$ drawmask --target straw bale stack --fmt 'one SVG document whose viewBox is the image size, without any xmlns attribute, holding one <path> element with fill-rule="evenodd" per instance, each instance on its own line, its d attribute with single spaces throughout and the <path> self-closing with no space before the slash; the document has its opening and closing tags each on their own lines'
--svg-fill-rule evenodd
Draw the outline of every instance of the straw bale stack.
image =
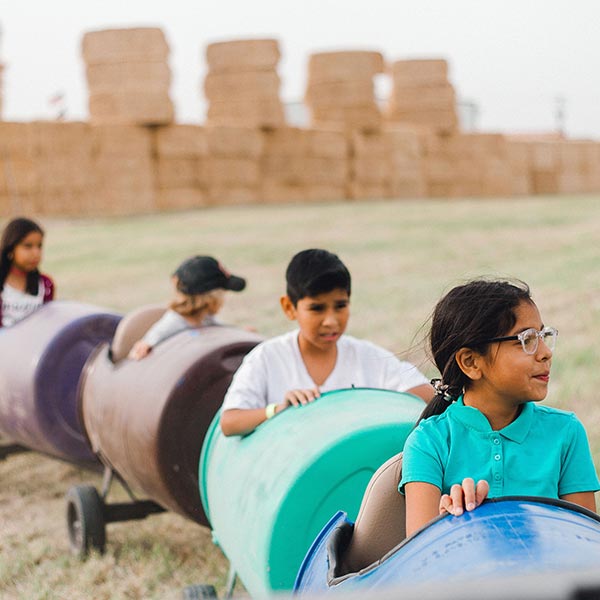
<svg viewBox="0 0 600 600">
<path fill-rule="evenodd" d="M 282 126 L 285 122 L 284 111 L 279 95 L 280 81 L 277 71 L 280 54 L 278 42 L 273 39 L 257 39 L 220 42 L 209 44 L 206 49 L 206 58 L 208 65 L 208 71 L 204 83 L 204 94 L 208 101 L 207 125 L 237 126 L 242 127 L 270 128 Z"/>
<path fill-rule="evenodd" d="M 584 172 L 586 179 L 586 191 L 591 192 L 600 192 L 600 142 L 590 141 L 585 144 L 584 154 L 585 154 Z"/>
<path fill-rule="evenodd" d="M 341 51 L 316 53 L 310 56 L 308 67 L 308 79 L 305 100 L 311 114 L 311 123 L 314 128 L 335 129 L 351 133 L 356 130 L 364 132 L 374 132 L 380 130 L 382 119 L 374 94 L 374 76 L 384 71 L 384 61 L 382 53 L 370 51 Z"/>
<path fill-rule="evenodd" d="M 35 149 L 32 123 L 0 121 L 0 215 L 5 216 L 26 213 L 37 213 L 36 203 L 37 199 L 38 175 L 35 166 Z"/>
<path fill-rule="evenodd" d="M 80 215 L 84 213 L 92 166 L 92 139 L 90 123 L 80 122 L 47 122 L 32 122 L 38 177 L 38 210 L 44 214 L 59 215 Z"/>
<path fill-rule="evenodd" d="M 89 92 L 89 107 L 90 119 L 93 124 L 114 124 L 165 125 L 173 122 L 174 110 L 169 95 L 171 76 L 168 64 L 169 48 L 162 30 L 158 28 L 135 28 L 131 29 L 115 29 L 87 32 L 82 38 L 82 53 L 86 68 L 86 74 Z"/>
<path fill-rule="evenodd" d="M 531 169 L 532 191 L 535 194 L 554 194 L 559 192 L 560 160 L 559 145 L 557 141 L 553 140 L 546 141 L 531 141 Z"/>
<path fill-rule="evenodd" d="M 396 123 L 406 123 L 425 126 L 438 133 L 450 134 L 458 130 L 458 119 L 456 107 L 456 98 L 454 88 L 448 80 L 448 64 L 446 60 L 440 59 L 424 59 L 420 60 L 402 60 L 393 62 L 390 67 L 392 79 L 392 90 L 385 111 L 385 120 Z"/>
<path fill-rule="evenodd" d="M 378 133 L 355 132 L 352 138 L 351 176 L 348 194 L 350 198 L 378 198 L 423 197 L 426 190 L 422 159 L 422 143 L 418 132 L 411 128 L 402 127 L 400 128 L 385 129 Z"/>
<path fill-rule="evenodd" d="M 261 161 L 264 145 L 264 138 L 263 133 L 260 129 L 248 127 L 207 126 L 206 131 L 208 154 L 206 161 L 206 173 L 209 203 L 213 205 L 232 205 L 256 203 L 258 201 L 261 179 Z"/>
<path fill-rule="evenodd" d="M 88 214 L 114 215 L 129 214 L 140 214 L 154 211 L 156 207 L 155 180 L 154 164 L 152 154 L 152 135 L 150 129 L 131 125 L 96 125 L 91 127 L 92 141 L 92 174 L 90 178 L 86 205 L 84 209 Z"/>
<path fill-rule="evenodd" d="M 429 196 L 446 197 L 481 196 L 512 196 L 515 190 L 513 167 L 509 155 L 507 138 L 499 134 L 471 134 L 439 135 L 432 133 L 426 136 L 425 153 L 425 171 Z"/>
<path fill-rule="evenodd" d="M 206 161 L 208 153 L 208 145 L 204 127 L 192 125 L 172 125 L 164 127 L 157 127 L 153 133 L 153 138 L 156 174 L 156 208 L 160 210 L 187 209 L 199 207 L 207 205 L 207 188 Z"/>
<path fill-rule="evenodd" d="M 327 130 L 306 129 L 287 127 L 270 131 L 265 134 L 265 146 L 262 164 L 262 173 L 261 200 L 265 202 L 291 202 L 337 200 L 345 197 L 349 166 L 347 141 L 343 132 Z"/>
<path fill-rule="evenodd" d="M 512 169 L 513 183 L 513 195 L 530 195 L 533 191 L 533 184 L 531 174 L 532 169 L 531 164 L 532 160 L 531 153 L 531 143 L 521 139 L 507 136 L 507 157 Z"/>
<path fill-rule="evenodd" d="M 558 189 L 559 193 L 585 193 L 589 191 L 588 180 L 588 163 L 587 165 L 588 142 L 576 140 L 566 140 L 558 142 L 559 164 Z"/>
</svg>

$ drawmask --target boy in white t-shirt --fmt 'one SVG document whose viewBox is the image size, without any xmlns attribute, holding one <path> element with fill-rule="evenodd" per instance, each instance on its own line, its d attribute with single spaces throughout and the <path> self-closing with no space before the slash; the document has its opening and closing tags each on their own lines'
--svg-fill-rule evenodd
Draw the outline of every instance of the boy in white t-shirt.
<svg viewBox="0 0 600 600">
<path fill-rule="evenodd" d="M 283 311 L 289 319 L 297 321 L 299 329 L 263 342 L 249 353 L 236 373 L 224 399 L 221 417 L 221 427 L 224 435 L 241 435 L 252 431 L 260 424 L 288 407 L 305 404 L 318 398 L 322 392 L 353 387 L 368 387 L 410 392 L 429 402 L 435 393 L 426 378 L 410 363 L 401 361 L 392 353 L 370 342 L 343 335 L 348 323 L 351 286 L 350 272 L 336 255 L 322 249 L 309 249 L 298 253 L 292 259 L 286 271 L 287 293 L 280 300 Z"/>
</svg>

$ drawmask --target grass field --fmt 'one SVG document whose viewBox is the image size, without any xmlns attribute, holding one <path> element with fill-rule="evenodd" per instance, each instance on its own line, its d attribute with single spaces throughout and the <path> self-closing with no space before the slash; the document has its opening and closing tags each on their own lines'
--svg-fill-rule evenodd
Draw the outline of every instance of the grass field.
<svg viewBox="0 0 600 600">
<path fill-rule="evenodd" d="M 353 274 L 352 315 L 348 333 L 371 339 L 419 365 L 427 374 L 434 376 L 424 348 L 428 317 L 437 299 L 452 286 L 476 275 L 520 278 L 530 284 L 545 323 L 560 329 L 548 404 L 575 411 L 587 427 L 596 463 L 600 467 L 600 351 L 595 339 L 600 331 L 600 196 L 546 197 L 493 200 L 401 201 L 225 208 L 164 215 L 98 220 L 43 220 L 47 232 L 43 267 L 56 281 L 59 297 L 91 303 L 123 312 L 143 304 L 167 301 L 170 293 L 169 275 L 183 258 L 196 253 L 217 255 L 232 272 L 248 277 L 248 288 L 241 294 L 231 294 L 221 315 L 225 322 L 254 326 L 266 337 L 289 329 L 277 302 L 284 289 L 284 271 L 289 258 L 299 249 L 322 246 L 339 254 Z M 228 566 L 206 530 L 170 513 L 142 521 L 108 525 L 107 553 L 81 563 L 68 554 L 63 495 L 71 485 L 99 482 L 94 476 L 68 465 L 29 452 L 0 462 L 0 597 L 31 599 L 179 599 L 182 587 L 191 583 L 212 583 L 222 592 Z"/>
</svg>

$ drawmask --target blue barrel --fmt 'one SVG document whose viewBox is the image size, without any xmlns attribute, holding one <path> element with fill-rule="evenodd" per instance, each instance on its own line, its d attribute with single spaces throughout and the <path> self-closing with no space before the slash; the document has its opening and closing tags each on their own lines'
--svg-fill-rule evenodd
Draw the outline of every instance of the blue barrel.
<svg viewBox="0 0 600 600">
<path fill-rule="evenodd" d="M 78 416 L 78 386 L 83 367 L 94 349 L 101 343 L 111 339 L 121 316 L 94 306 L 74 302 L 56 301 L 47 304 L 22 321 L 9 328 L 0 328 L 0 435 L 13 442 L 54 457 L 81 464 L 96 464 L 96 459 L 89 446 Z"/>
<path fill-rule="evenodd" d="M 315 537 L 336 510 L 340 507 L 353 517 L 357 515 L 365 488 L 376 469 L 391 456 L 401 451 L 406 438 L 424 407 L 423 400 L 409 394 L 373 389 L 347 389 L 324 394 L 317 401 L 298 408 L 289 408 L 263 424 L 246 437 L 224 437 L 221 433 L 217 416 L 208 433 L 201 452 L 199 477 L 202 501 L 216 540 L 252 596 L 264 597 L 274 590 L 290 590 L 303 558 Z"/>
<path fill-rule="evenodd" d="M 337 513 L 316 539 L 307 555 L 299 572 L 295 587 L 297 593 L 319 598 L 328 593 L 352 592 L 369 597 L 391 590 L 397 590 L 400 597 L 402 591 L 423 585 L 439 583 L 441 597 L 446 584 L 462 582 L 470 586 L 476 582 L 497 581 L 519 576 L 553 574 L 595 569 L 600 565 L 600 516 L 568 502 L 537 498 L 507 498 L 488 500 L 475 510 L 462 515 L 441 517 L 400 544 L 379 561 L 355 574 L 331 573 L 331 566 L 337 559 L 336 532 L 350 525 L 343 512 Z"/>
</svg>

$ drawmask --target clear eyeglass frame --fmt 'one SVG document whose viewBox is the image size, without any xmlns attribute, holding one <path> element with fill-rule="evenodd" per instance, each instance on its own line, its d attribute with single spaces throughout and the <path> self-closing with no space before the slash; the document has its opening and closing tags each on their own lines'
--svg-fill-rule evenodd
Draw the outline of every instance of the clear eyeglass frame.
<svg viewBox="0 0 600 600">
<path fill-rule="evenodd" d="M 554 351 L 558 334 L 558 329 L 551 327 L 545 327 L 539 331 L 534 328 L 528 329 L 516 335 L 495 338 L 488 340 L 488 343 L 516 340 L 520 341 L 523 351 L 527 354 L 531 355 L 537 352 L 539 345 L 539 339 L 543 340 L 544 344 L 552 351 Z"/>
</svg>

